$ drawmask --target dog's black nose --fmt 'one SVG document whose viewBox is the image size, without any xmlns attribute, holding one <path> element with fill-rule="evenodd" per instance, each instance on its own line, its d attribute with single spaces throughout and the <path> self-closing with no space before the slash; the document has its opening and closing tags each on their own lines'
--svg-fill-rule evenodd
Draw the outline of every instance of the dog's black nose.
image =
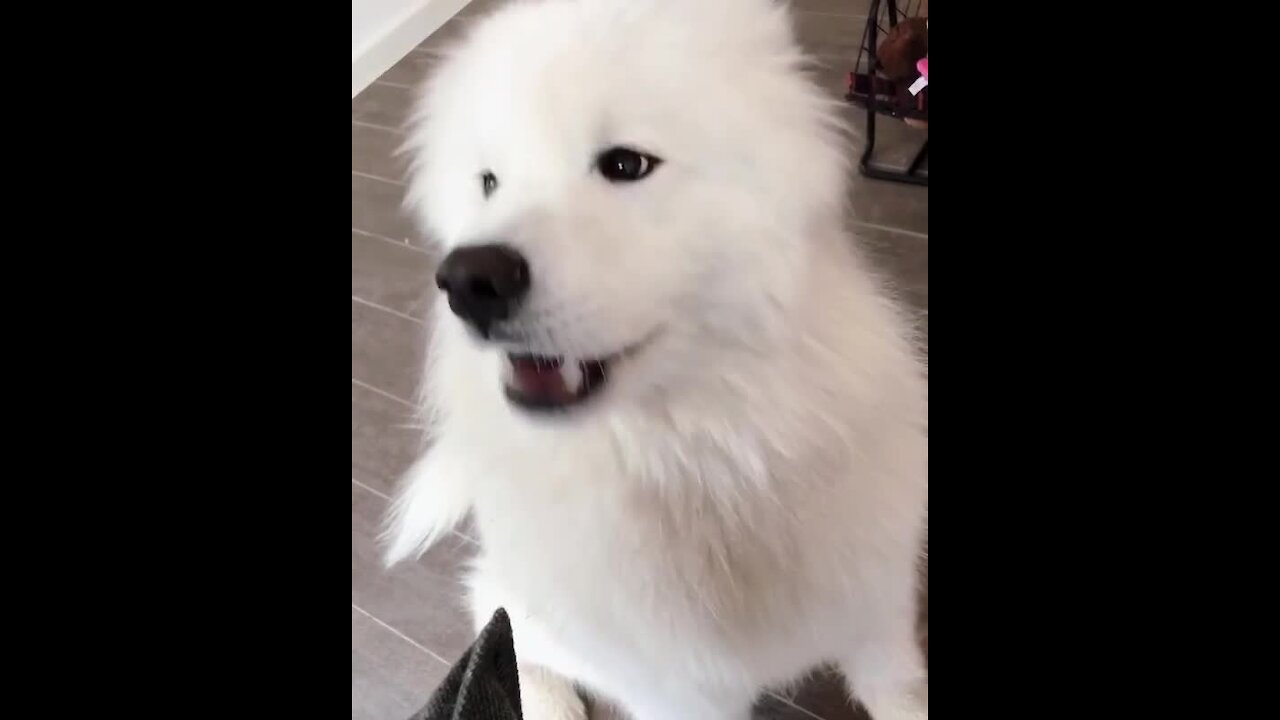
<svg viewBox="0 0 1280 720">
<path fill-rule="evenodd" d="M 437 286 L 446 292 L 451 310 L 459 317 L 475 326 L 482 335 L 487 335 L 490 325 L 497 321 L 508 319 L 514 312 L 530 287 L 530 277 L 528 265 L 524 257 L 506 245 L 490 244 L 457 248 L 448 254 L 436 273 Z"/>
</svg>

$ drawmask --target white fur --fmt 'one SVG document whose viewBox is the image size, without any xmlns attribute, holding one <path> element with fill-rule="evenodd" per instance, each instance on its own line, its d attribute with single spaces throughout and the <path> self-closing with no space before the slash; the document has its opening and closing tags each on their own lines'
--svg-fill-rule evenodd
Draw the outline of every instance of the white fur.
<svg viewBox="0 0 1280 720">
<path fill-rule="evenodd" d="M 567 417 L 536 416 L 512 407 L 501 393 L 502 349 L 481 345 L 440 302 L 424 390 L 433 446 L 407 477 L 388 529 L 390 563 L 418 553 L 470 512 L 484 546 L 469 580 L 476 623 L 505 606 L 513 622 L 530 720 L 583 717 L 570 680 L 619 704 L 638 720 L 744 720 L 761 689 L 789 682 L 819 662 L 838 662 L 876 720 L 927 719 L 927 683 L 913 636 L 915 578 L 927 502 L 926 384 L 906 324 L 855 251 L 842 219 L 849 157 L 829 100 L 807 80 L 785 9 L 767 0 L 538 0 L 510 5 L 482 22 L 443 64 L 424 94 L 409 143 L 414 159 L 410 197 L 441 248 L 499 240 L 518 248 L 529 260 L 534 287 L 511 327 L 530 352 L 597 358 L 639 343 L 640 350 L 615 364 L 603 392 Z M 632 184 L 609 184 L 592 167 L 597 153 L 615 145 L 635 146 L 664 160 L 651 176 Z M 479 175 L 490 169 L 500 181 L 486 200 Z"/>
</svg>

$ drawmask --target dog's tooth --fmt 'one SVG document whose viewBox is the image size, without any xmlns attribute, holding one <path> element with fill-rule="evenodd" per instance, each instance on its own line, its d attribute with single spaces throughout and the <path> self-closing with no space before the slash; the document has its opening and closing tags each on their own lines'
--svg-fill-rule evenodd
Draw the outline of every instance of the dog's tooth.
<svg viewBox="0 0 1280 720">
<path fill-rule="evenodd" d="M 503 383 L 509 385 L 514 382 L 514 365 L 509 355 L 503 353 L 501 360 L 500 378 Z"/>
<path fill-rule="evenodd" d="M 567 389 L 572 393 L 578 392 L 583 379 L 583 375 L 579 361 L 573 358 L 565 357 L 561 363 L 559 371 Z"/>
</svg>

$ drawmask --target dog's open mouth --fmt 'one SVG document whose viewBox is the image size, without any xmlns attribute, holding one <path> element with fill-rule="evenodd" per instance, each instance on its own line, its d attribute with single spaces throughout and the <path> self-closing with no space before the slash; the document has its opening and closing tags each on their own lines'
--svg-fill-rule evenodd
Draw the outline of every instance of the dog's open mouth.
<svg viewBox="0 0 1280 720">
<path fill-rule="evenodd" d="M 619 355 L 596 359 L 582 359 L 524 354 L 508 354 L 504 393 L 511 402 L 526 409 L 542 411 L 562 410 L 579 404 L 599 391 L 607 381 L 611 364 Z"/>
</svg>

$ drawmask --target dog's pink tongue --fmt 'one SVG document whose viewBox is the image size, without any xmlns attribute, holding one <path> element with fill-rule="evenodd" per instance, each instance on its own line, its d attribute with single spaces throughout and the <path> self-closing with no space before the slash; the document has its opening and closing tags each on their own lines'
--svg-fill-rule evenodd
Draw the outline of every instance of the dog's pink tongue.
<svg viewBox="0 0 1280 720">
<path fill-rule="evenodd" d="M 512 360 L 513 370 L 513 384 L 520 394 L 530 399 L 534 399 L 547 404 L 557 404 L 568 403 L 574 399 L 574 393 L 568 388 L 559 368 L 544 362 L 538 362 L 531 358 L 516 358 Z"/>
</svg>

